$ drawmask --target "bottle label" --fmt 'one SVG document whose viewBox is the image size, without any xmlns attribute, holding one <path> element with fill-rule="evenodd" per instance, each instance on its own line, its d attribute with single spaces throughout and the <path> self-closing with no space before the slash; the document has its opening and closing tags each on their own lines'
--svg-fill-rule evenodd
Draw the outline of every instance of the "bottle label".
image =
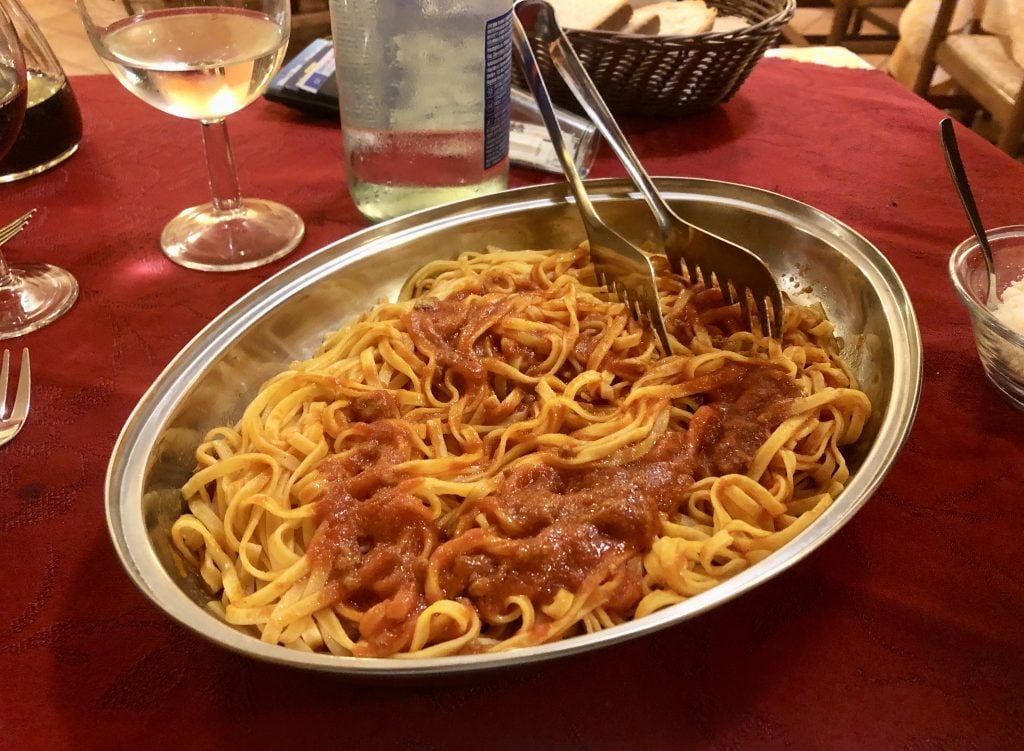
<svg viewBox="0 0 1024 751">
<path fill-rule="evenodd" d="M 509 126 L 511 109 L 512 21 L 512 9 L 487 21 L 485 26 L 484 115 L 484 170 L 489 169 L 506 158 L 509 150 Z"/>
</svg>

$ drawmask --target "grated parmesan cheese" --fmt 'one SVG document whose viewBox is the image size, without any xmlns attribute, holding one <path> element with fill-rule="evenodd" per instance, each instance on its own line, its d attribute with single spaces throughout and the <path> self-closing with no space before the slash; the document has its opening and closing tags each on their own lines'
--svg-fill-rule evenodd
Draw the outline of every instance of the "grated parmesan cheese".
<svg viewBox="0 0 1024 751">
<path fill-rule="evenodd" d="M 1013 331 L 1024 336 L 1024 275 L 1009 286 L 1003 293 L 1001 302 L 993 312 L 998 319 Z"/>
</svg>

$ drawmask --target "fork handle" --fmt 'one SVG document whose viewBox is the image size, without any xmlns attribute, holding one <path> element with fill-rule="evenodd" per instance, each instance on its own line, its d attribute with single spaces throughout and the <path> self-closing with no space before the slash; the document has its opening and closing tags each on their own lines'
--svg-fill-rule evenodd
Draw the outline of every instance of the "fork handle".
<svg viewBox="0 0 1024 751">
<path fill-rule="evenodd" d="M 516 6 L 518 15 L 520 7 L 536 9 L 533 15 L 537 22 L 530 30 L 545 44 L 553 64 L 568 87 L 608 142 L 636 186 L 644 196 L 652 211 L 663 235 L 672 230 L 671 211 L 628 142 L 572 46 L 557 22 L 555 11 L 546 0 L 522 0 Z"/>
<path fill-rule="evenodd" d="M 513 24 L 514 50 L 524 72 L 527 83 L 536 100 L 538 108 L 547 129 L 551 142 L 576 201 L 579 209 L 586 219 L 588 226 L 601 221 L 588 196 L 560 128 L 553 104 L 545 84 L 537 61 L 530 44 L 530 39 L 525 27 L 533 28 L 538 16 L 533 7 L 548 4 L 522 1 L 515 3 Z"/>
</svg>

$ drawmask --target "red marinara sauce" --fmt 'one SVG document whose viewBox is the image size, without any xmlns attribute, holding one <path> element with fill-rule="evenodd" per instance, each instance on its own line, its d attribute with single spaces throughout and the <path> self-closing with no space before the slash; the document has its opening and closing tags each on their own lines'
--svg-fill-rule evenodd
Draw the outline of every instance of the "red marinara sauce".
<svg viewBox="0 0 1024 751">
<path fill-rule="evenodd" d="M 426 506 L 410 492 L 419 480 L 399 477 L 391 468 L 411 458 L 411 441 L 402 422 L 385 416 L 391 412 L 386 398 L 368 400 L 356 413 L 370 422 L 352 424 L 363 440 L 347 457 L 326 459 L 321 469 L 328 487 L 318 505 L 318 530 L 309 551 L 315 566 L 331 566 L 330 581 L 339 602 L 364 612 L 359 627 L 358 655 L 385 656 L 401 650 L 411 638 L 418 613 L 428 605 L 423 588 L 428 566 L 437 569 L 443 596 L 472 604 L 486 623 L 505 613 L 509 597 L 526 596 L 540 608 L 562 588 L 575 593 L 585 586 L 606 585 L 606 611 L 627 618 L 642 596 L 640 560 L 659 532 L 661 517 L 679 511 L 695 479 L 745 471 L 758 448 L 787 415 L 799 388 L 781 369 L 762 362 L 730 362 L 713 372 L 689 382 L 705 401 L 694 413 L 688 430 L 667 432 L 640 459 L 617 465 L 612 462 L 578 468 L 557 468 L 540 461 L 515 467 L 506 473 L 495 493 L 462 508 L 453 529 L 440 530 Z M 480 513 L 491 523 L 488 531 L 474 526 Z M 473 365 L 463 359 L 467 380 L 476 380 Z M 439 339 L 452 349 L 453 339 Z"/>
</svg>

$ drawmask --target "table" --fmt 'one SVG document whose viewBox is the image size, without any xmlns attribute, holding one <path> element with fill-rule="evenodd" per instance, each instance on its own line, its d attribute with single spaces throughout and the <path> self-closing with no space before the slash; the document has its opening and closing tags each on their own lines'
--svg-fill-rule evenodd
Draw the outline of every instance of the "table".
<svg viewBox="0 0 1024 751">
<path fill-rule="evenodd" d="M 969 231 L 941 159 L 937 130 L 940 114 L 881 73 L 765 59 L 731 103 L 679 121 L 628 121 L 624 127 L 652 174 L 718 178 L 756 185 L 807 202 L 853 226 L 887 254 L 908 288 L 920 319 L 925 350 L 923 391 L 918 418 L 908 443 L 874 498 L 825 546 L 774 580 L 713 612 L 650 636 L 570 658 L 488 675 L 376 685 L 262 664 L 216 648 L 169 621 L 135 590 L 116 559 L 103 519 L 103 477 L 112 444 L 136 400 L 175 353 L 225 306 L 288 263 L 223 276 L 189 271 L 166 262 L 157 246 L 158 230 L 178 209 L 206 199 L 198 126 L 160 114 L 132 97 L 110 77 L 74 78 L 87 134 L 79 153 L 58 169 L 30 181 L 0 187 L 1 214 L 13 217 L 36 205 L 40 210 L 30 229 L 6 248 L 11 261 L 56 261 L 81 281 L 81 300 L 64 320 L 5 346 L 32 348 L 34 409 L 20 437 L 0 451 L 0 746 L 13 749 L 118 748 L 306 747 L 315 742 L 354 748 L 620 749 L 625 748 L 1014 748 L 1024 739 L 1024 586 L 1020 572 L 1024 518 L 1019 510 L 1024 477 L 1024 416 L 1007 405 L 986 382 L 973 347 L 969 322 L 946 277 L 948 253 Z M 290 261 L 363 226 L 343 186 L 340 135 L 333 121 L 311 121 L 279 105 L 259 102 L 230 122 L 244 192 L 286 202 L 306 218 L 309 234 Z M 1024 220 L 1024 167 L 965 130 L 961 145 L 986 221 L 993 226 Z M 591 176 L 622 176 L 622 169 L 604 151 Z M 558 177 L 514 170 L 514 186 Z"/>
</svg>

